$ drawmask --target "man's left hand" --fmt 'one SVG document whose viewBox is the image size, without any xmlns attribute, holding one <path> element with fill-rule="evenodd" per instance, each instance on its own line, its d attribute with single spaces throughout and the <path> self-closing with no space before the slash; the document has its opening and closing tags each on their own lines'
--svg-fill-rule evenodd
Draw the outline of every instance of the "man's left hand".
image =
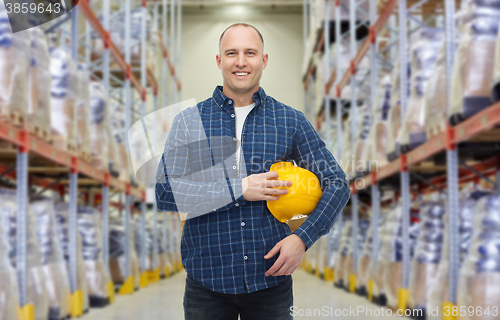
<svg viewBox="0 0 500 320">
<path fill-rule="evenodd" d="M 290 275 L 297 269 L 301 262 L 305 252 L 306 248 L 305 244 L 299 236 L 293 234 L 278 242 L 264 257 L 265 259 L 269 259 L 275 256 L 279 252 L 280 254 L 278 258 L 270 269 L 266 272 L 265 276 L 273 276 Z"/>
</svg>

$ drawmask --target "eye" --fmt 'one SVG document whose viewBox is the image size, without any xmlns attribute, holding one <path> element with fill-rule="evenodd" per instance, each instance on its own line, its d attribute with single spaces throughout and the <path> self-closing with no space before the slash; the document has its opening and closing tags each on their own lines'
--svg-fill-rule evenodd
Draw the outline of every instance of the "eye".
<svg viewBox="0 0 500 320">
<path fill-rule="evenodd" d="M 252 51 L 248 52 L 249 55 L 255 55 L 255 52 L 250 52 Z"/>
<path fill-rule="evenodd" d="M 226 55 L 231 56 L 232 56 L 236 53 L 233 52 L 230 52 Z"/>
</svg>

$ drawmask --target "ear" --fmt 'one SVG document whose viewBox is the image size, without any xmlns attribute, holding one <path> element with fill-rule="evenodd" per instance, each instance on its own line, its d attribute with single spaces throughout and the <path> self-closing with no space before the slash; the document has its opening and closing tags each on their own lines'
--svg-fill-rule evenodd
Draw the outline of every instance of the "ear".
<svg viewBox="0 0 500 320">
<path fill-rule="evenodd" d="M 221 56 L 218 54 L 216 54 L 216 62 L 219 69 L 221 69 Z"/>
<path fill-rule="evenodd" d="M 266 52 L 263 56 L 263 70 L 265 69 L 268 63 L 268 55 Z"/>
</svg>

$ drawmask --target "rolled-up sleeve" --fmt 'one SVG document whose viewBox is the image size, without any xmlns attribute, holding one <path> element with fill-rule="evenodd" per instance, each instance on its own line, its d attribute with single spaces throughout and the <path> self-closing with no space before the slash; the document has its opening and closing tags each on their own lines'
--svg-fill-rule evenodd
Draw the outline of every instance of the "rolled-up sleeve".
<svg viewBox="0 0 500 320">
<path fill-rule="evenodd" d="M 319 179 L 322 189 L 323 194 L 317 206 L 304 222 L 294 233 L 302 239 L 308 249 L 322 236 L 328 234 L 339 215 L 349 200 L 350 194 L 350 189 L 346 180 L 346 176 L 333 156 L 312 126 L 302 113 L 299 111 L 299 117 L 293 141 L 294 143 L 292 154 L 293 160 L 301 167 L 313 172 Z"/>
</svg>

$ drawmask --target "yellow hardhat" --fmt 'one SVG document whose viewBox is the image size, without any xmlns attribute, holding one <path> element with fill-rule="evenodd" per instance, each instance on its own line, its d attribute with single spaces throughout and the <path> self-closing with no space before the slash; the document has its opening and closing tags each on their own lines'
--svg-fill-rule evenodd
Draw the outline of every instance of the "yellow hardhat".
<svg viewBox="0 0 500 320">
<path fill-rule="evenodd" d="M 279 189 L 288 189 L 289 193 L 285 195 L 280 195 L 278 200 L 271 201 L 267 201 L 267 207 L 276 219 L 283 223 L 285 223 L 293 217 L 299 215 L 308 215 L 314 210 L 322 195 L 320 183 L 315 174 L 305 169 L 295 166 L 290 162 L 277 162 L 271 166 L 270 171 L 276 171 L 279 175 L 278 180 L 292 181 L 292 187 L 279 187 Z"/>
</svg>

